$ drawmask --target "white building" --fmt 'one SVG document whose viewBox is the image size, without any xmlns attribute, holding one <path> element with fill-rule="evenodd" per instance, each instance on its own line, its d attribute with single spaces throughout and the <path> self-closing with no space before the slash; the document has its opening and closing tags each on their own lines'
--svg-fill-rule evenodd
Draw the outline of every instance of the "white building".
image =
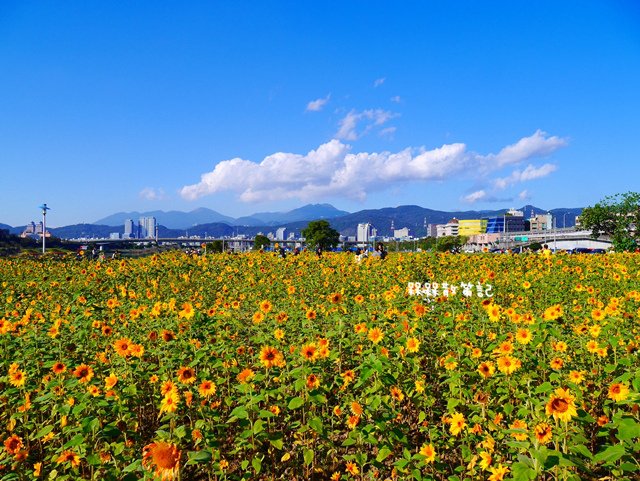
<svg viewBox="0 0 640 481">
<path fill-rule="evenodd" d="M 156 221 L 155 217 L 142 217 L 139 219 L 138 230 L 138 238 L 151 238 L 155 237 L 156 229 Z"/>
<path fill-rule="evenodd" d="M 123 238 L 125 239 L 134 238 L 136 237 L 136 233 L 134 230 L 134 221 L 131 219 L 126 219 L 124 222 L 124 231 Z"/>
<path fill-rule="evenodd" d="M 276 232 L 275 239 L 281 241 L 285 240 L 286 230 L 288 230 L 284 227 L 281 227 L 276 230 Z"/>
<path fill-rule="evenodd" d="M 364 223 L 362 224 L 358 224 L 357 231 L 356 239 L 358 243 L 367 243 L 371 241 L 375 237 L 377 233 L 375 228 L 369 223 Z"/>
<path fill-rule="evenodd" d="M 458 236 L 459 230 L 459 223 L 457 218 L 453 218 L 446 224 L 438 224 L 436 227 L 437 233 L 437 237 L 454 236 Z"/>
<path fill-rule="evenodd" d="M 398 229 L 394 229 L 393 233 L 393 237 L 396 239 L 405 239 L 410 237 L 410 232 L 409 228 L 404 227 L 406 228 Z"/>
</svg>

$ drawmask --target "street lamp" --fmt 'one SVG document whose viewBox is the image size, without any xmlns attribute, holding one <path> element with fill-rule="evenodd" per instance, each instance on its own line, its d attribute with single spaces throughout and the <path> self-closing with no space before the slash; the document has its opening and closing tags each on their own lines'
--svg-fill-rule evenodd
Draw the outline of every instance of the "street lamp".
<svg viewBox="0 0 640 481">
<path fill-rule="evenodd" d="M 42 209 L 42 213 L 43 219 L 42 224 L 42 252 L 44 255 L 45 251 L 46 228 L 46 216 L 47 210 L 50 210 L 46 203 L 45 203 L 38 207 Z"/>
</svg>

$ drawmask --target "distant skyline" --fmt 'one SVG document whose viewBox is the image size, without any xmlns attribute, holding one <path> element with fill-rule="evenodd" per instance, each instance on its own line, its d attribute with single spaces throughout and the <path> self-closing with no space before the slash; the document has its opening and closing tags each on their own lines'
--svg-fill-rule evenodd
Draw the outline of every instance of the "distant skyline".
<svg viewBox="0 0 640 481">
<path fill-rule="evenodd" d="M 53 3 L 24 0 L 0 2 L 0 222 L 16 226 L 39 220 L 41 203 L 51 206 L 46 223 L 52 227 L 91 222 L 120 211 L 191 210 L 204 206 L 234 218 L 265 211 L 288 211 L 309 203 L 329 203 L 345 211 L 413 204 L 437 210 L 488 210 L 532 204 L 542 208 L 583 207 L 619 192 L 638 191 L 640 122 L 640 3 L 635 1 L 445 2 L 214 2 L 162 3 L 143 1 L 127 4 L 112 2 Z"/>
</svg>

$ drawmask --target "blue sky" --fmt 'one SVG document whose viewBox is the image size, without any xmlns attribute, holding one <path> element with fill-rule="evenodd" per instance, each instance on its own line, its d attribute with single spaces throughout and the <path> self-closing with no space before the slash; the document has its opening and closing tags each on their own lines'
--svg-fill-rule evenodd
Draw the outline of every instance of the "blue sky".
<svg viewBox="0 0 640 481">
<path fill-rule="evenodd" d="M 40 218 L 38 206 L 45 201 L 52 207 L 47 220 L 52 227 L 92 221 L 119 211 L 184 210 L 207 207 L 231 216 L 293 209 L 309 202 L 327 202 L 347 211 L 412 204 L 441 210 L 506 208 L 531 203 L 542 208 L 587 206 L 617 192 L 638 191 L 640 122 L 640 2 L 630 1 L 514 1 L 182 2 L 40 2 L 6 0 L 0 3 L 0 224 L 21 225 Z"/>
</svg>

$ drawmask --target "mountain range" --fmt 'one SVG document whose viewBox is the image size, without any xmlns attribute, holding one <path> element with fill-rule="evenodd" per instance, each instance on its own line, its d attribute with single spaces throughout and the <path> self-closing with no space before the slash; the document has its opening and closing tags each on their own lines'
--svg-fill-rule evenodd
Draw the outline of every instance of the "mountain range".
<svg viewBox="0 0 640 481">
<path fill-rule="evenodd" d="M 355 236 L 358 223 L 369 223 L 376 227 L 378 235 L 390 235 L 392 223 L 395 229 L 408 227 L 412 236 L 426 236 L 425 224 L 444 224 L 454 217 L 458 219 L 473 219 L 500 216 L 505 213 L 507 209 L 471 211 L 439 211 L 412 205 L 391 208 L 369 209 L 351 213 L 337 209 L 329 204 L 310 204 L 287 212 L 263 212 L 235 219 L 205 207 L 188 212 L 172 211 L 122 212 L 111 215 L 90 224 L 79 224 L 49 229 L 54 236 L 61 238 L 78 238 L 107 237 L 112 233 L 124 233 L 124 219 L 132 219 L 136 222 L 141 217 L 156 216 L 159 237 L 203 236 L 218 237 L 242 234 L 251 237 L 257 234 L 273 231 L 278 227 L 286 227 L 288 232 L 294 232 L 297 236 L 311 220 L 328 219 L 332 227 L 344 235 Z M 571 227 L 575 225 L 575 218 L 582 213 L 582 208 L 560 208 L 549 210 L 530 205 L 526 205 L 518 209 L 525 213 L 525 218 L 535 215 L 551 213 L 556 220 L 557 227 Z M 25 226 L 13 227 L 0 223 L 0 229 L 5 229 L 15 234 L 20 234 Z"/>
</svg>

